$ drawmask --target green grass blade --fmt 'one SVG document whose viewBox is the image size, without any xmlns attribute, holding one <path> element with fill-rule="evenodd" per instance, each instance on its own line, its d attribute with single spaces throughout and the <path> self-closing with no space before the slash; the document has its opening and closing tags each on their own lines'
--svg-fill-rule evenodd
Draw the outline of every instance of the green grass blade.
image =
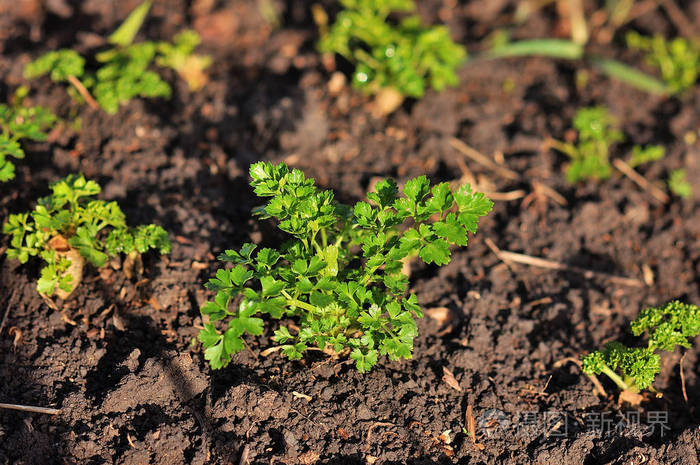
<svg viewBox="0 0 700 465">
<path fill-rule="evenodd" d="M 635 87 L 643 91 L 658 95 L 666 95 L 671 92 L 664 83 L 649 75 L 632 67 L 615 60 L 603 58 L 593 58 L 591 61 L 593 65 L 605 74 L 613 78 Z"/>
<path fill-rule="evenodd" d="M 557 39 L 534 39 L 513 42 L 499 46 L 487 52 L 487 56 L 494 58 L 525 56 L 543 56 L 555 58 L 572 59 L 580 59 L 583 55 L 583 47 L 569 40 Z"/>
<path fill-rule="evenodd" d="M 118 28 L 109 36 L 108 41 L 112 44 L 125 47 L 131 44 L 135 36 L 142 25 L 150 9 L 152 2 L 149 0 L 143 2 L 135 8 Z"/>
</svg>

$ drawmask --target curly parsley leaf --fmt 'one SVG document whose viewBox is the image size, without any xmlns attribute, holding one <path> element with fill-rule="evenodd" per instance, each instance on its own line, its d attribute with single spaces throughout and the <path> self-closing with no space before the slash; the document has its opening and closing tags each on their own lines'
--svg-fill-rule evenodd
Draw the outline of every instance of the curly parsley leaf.
<svg viewBox="0 0 700 465">
<path fill-rule="evenodd" d="M 649 339 L 647 347 L 629 348 L 618 342 L 609 342 L 603 350 L 593 352 L 582 358 L 582 369 L 585 374 L 605 374 L 622 389 L 636 392 L 640 390 L 650 388 L 656 376 L 660 371 L 660 357 L 657 350 L 672 351 L 677 347 L 690 348 L 689 339 L 700 334 L 700 307 L 673 300 L 663 306 L 644 309 L 631 324 L 632 332 L 637 337 L 648 331 Z"/>
<path fill-rule="evenodd" d="M 254 211 L 262 219 L 271 219 L 291 237 L 278 249 L 264 248 L 259 250 L 252 244 L 245 244 L 238 250 L 227 250 L 218 257 L 230 267 L 218 271 L 206 286 L 216 296 L 200 308 L 203 316 L 212 324 L 218 321 L 230 325 L 222 334 L 224 344 L 214 337 L 210 327 L 206 327 L 208 355 L 212 368 L 220 368 L 229 362 L 223 360 L 241 349 L 244 334 L 257 335 L 262 333 L 264 320 L 254 315 L 268 315 L 272 318 L 290 317 L 298 322 L 294 333 L 284 326 L 275 331 L 274 339 L 288 358 L 296 361 L 311 345 L 340 352 L 349 349 L 359 371 L 367 371 L 378 362 L 379 354 L 393 360 L 412 357 L 413 340 L 417 333 L 415 318 L 423 316 L 416 295 L 407 293 L 408 277 L 402 273 L 404 260 L 417 256 L 427 263 L 442 265 L 450 262 L 450 246 L 466 246 L 468 233 L 476 231 L 479 219 L 490 211 L 492 204 L 482 193 L 473 193 L 468 186 L 454 192 L 446 182 L 432 187 L 425 176 L 407 181 L 402 190 L 393 180 L 380 181 L 365 200 L 349 206 L 336 202 L 332 192 L 321 190 L 299 170 L 260 161 L 250 167 L 251 185 L 257 194 L 267 202 Z"/>
<path fill-rule="evenodd" d="M 60 289 L 62 298 L 67 298 L 79 283 L 82 276 L 82 265 L 77 268 L 73 261 L 86 261 L 98 267 L 104 266 L 110 258 L 122 253 L 129 254 L 141 254 L 152 248 L 167 254 L 170 250 L 170 241 L 164 229 L 156 225 L 145 225 L 134 228 L 128 227 L 123 213 L 117 203 L 94 199 L 101 191 L 99 185 L 81 175 L 71 175 L 51 185 L 51 195 L 38 200 L 36 208 L 31 212 L 10 215 L 3 227 L 3 233 L 11 235 L 10 246 L 6 251 L 8 258 L 15 258 L 24 264 L 31 256 L 39 256 L 45 263 L 38 284 L 38 292 L 50 296 Z"/>
</svg>

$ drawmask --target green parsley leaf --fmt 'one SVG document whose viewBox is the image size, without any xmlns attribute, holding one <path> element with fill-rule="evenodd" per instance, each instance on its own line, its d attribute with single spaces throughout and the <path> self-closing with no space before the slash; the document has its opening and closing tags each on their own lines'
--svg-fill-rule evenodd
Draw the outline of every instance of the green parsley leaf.
<svg viewBox="0 0 700 465">
<path fill-rule="evenodd" d="M 256 315 L 265 314 L 274 319 L 292 318 L 299 329 L 294 335 L 285 327 L 275 330 L 274 340 L 280 345 L 282 353 L 292 360 L 300 359 L 310 345 L 341 352 L 348 347 L 359 371 L 365 372 L 376 364 L 380 354 L 391 360 L 411 357 L 417 329 L 414 319 L 423 316 L 415 294 L 405 296 L 409 281 L 403 271 L 403 258 L 418 254 L 426 263 L 445 264 L 450 260 L 450 245 L 466 245 L 468 232 L 474 232 L 480 217 L 488 213 L 492 204 L 482 195 L 466 188 L 454 193 L 446 182 L 431 188 L 426 176 L 407 181 L 401 197 L 396 182 L 389 180 L 377 182 L 376 191 L 368 193 L 368 202 L 359 202 L 352 207 L 335 202 L 332 192 L 320 189 L 299 170 L 260 161 L 250 167 L 251 185 L 259 197 L 269 198 L 268 204 L 254 211 L 259 217 L 273 220 L 289 237 L 278 249 L 263 248 L 253 260 L 254 244 L 245 244 L 240 252 L 228 250 L 218 259 L 236 264 L 231 270 L 219 269 L 206 288 L 216 293 L 215 299 L 202 305 L 201 312 L 211 322 L 224 321 L 228 326 L 224 333 L 227 342 L 213 356 L 212 368 L 222 368 L 224 358 L 241 349 L 245 334 L 262 335 L 264 320 Z M 227 308 L 234 297 L 241 300 L 239 310 L 231 313 Z"/>
</svg>

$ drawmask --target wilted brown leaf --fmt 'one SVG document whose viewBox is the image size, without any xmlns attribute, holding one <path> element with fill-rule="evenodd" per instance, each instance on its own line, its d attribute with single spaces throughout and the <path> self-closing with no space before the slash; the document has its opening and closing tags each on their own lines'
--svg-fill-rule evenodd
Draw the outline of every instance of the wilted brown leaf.
<svg viewBox="0 0 700 465">
<path fill-rule="evenodd" d="M 473 414 L 473 409 L 471 404 L 468 404 L 465 416 L 467 427 L 467 431 L 475 447 L 480 450 L 484 450 L 484 445 L 476 441 L 476 431 L 475 422 Z"/>
<path fill-rule="evenodd" d="M 463 390 L 452 372 L 447 368 L 443 366 L 443 375 L 442 380 L 451 387 L 459 392 L 463 392 Z"/>
</svg>

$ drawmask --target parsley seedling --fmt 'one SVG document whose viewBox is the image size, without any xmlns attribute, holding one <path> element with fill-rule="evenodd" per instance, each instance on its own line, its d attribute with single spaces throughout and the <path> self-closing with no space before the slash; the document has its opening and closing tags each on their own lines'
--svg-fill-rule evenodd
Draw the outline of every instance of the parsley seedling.
<svg viewBox="0 0 700 465">
<path fill-rule="evenodd" d="M 96 72 L 94 84 L 91 86 L 98 104 L 108 113 L 115 114 L 120 106 L 137 96 L 154 98 L 159 97 L 169 98 L 171 94 L 171 87 L 157 73 L 149 69 L 156 55 L 157 45 L 153 42 L 147 41 L 140 43 L 117 47 L 97 54 L 95 59 L 103 65 Z"/>
<path fill-rule="evenodd" d="M 451 40 L 448 29 L 443 26 L 424 27 L 415 12 L 415 5 L 412 0 L 392 0 L 388 1 L 366 0 L 340 0 L 344 8 L 338 15 L 335 22 L 327 33 L 323 33 L 318 48 L 325 53 L 337 53 L 355 65 L 352 81 L 354 85 L 370 94 L 376 94 L 385 88 L 394 88 L 400 95 L 418 98 L 422 97 L 428 86 L 438 90 L 457 84 L 458 80 L 455 70 L 467 57 L 465 49 Z M 392 12 L 409 14 L 394 24 L 388 18 Z"/>
<path fill-rule="evenodd" d="M 551 145 L 557 150 L 569 156 L 571 160 L 565 171 L 567 180 L 572 184 L 586 179 L 600 180 L 609 178 L 611 171 L 611 167 L 609 159 L 609 152 L 611 144 L 624 140 L 621 132 L 614 128 L 615 120 L 604 107 L 589 107 L 578 110 L 573 121 L 573 126 L 578 132 L 578 139 L 577 144 L 565 143 L 560 141 L 552 140 Z"/>
<path fill-rule="evenodd" d="M 171 246 L 167 233 L 162 227 L 152 224 L 129 228 L 126 224 L 124 215 L 117 203 L 93 199 L 101 190 L 97 183 L 87 180 L 81 175 L 72 175 L 51 185 L 52 194 L 39 200 L 34 212 L 13 214 L 3 226 L 3 233 L 11 235 L 10 247 L 6 251 L 8 258 L 16 259 L 25 264 L 31 256 L 40 256 L 45 263 L 36 287 L 40 293 L 49 296 L 55 294 L 64 299 L 70 295 L 81 281 L 84 266 L 86 261 L 98 267 L 104 266 L 110 258 L 122 253 L 127 255 L 127 262 L 136 260 L 149 249 L 156 249 L 162 254 L 170 252 Z"/>
<path fill-rule="evenodd" d="M 65 49 L 50 52 L 29 63 L 25 69 L 25 77 L 31 79 L 47 74 L 56 82 L 70 82 L 78 92 L 70 93 L 75 98 L 83 97 L 89 102 L 93 94 L 97 105 L 110 114 L 116 113 L 121 105 L 138 96 L 150 98 L 162 97 L 169 98 L 172 91 L 170 85 L 151 69 L 154 63 L 174 69 L 185 78 L 192 89 L 200 88 L 205 81 L 203 71 L 209 63 L 209 57 L 196 55 L 192 52 L 200 40 L 195 31 L 186 31 L 176 36 L 174 44 L 148 41 L 133 43 L 135 37 L 147 15 L 151 2 L 147 1 L 139 5 L 107 40 L 113 47 L 95 55 L 95 60 L 102 65 L 92 74 L 85 69 L 85 59 L 73 50 Z"/>
<path fill-rule="evenodd" d="M 400 197 L 398 185 L 391 179 L 378 182 L 375 191 L 368 194 L 368 202 L 358 202 L 352 207 L 336 202 L 331 190 L 320 190 L 298 169 L 291 170 L 284 164 L 276 165 L 260 162 L 250 167 L 251 183 L 257 196 L 269 198 L 266 204 L 254 212 L 260 219 L 275 218 L 279 228 L 291 237 L 278 249 L 264 248 L 256 252 L 256 246 L 248 243 L 239 250 L 226 250 L 218 260 L 232 263 L 232 268 L 220 269 L 206 287 L 217 293 L 213 301 L 206 302 L 201 309 L 206 321 L 198 337 L 205 349 L 205 356 L 214 370 L 226 366 L 232 355 L 243 350 L 243 334 L 260 335 L 263 331 L 263 315 L 277 319 L 291 317 L 298 321 L 298 330 L 283 326 L 275 331 L 274 338 L 289 359 L 299 359 L 310 344 L 340 352 L 348 348 L 359 372 L 367 372 L 383 354 L 391 360 L 411 357 L 417 329 L 415 319 L 423 315 L 415 294 L 406 295 L 409 279 L 402 271 L 404 258 L 416 255 L 429 264 L 444 265 L 450 262 L 450 245 L 467 246 L 467 232 L 476 232 L 479 219 L 490 211 L 493 204 L 488 198 L 465 185 L 454 192 L 446 182 L 432 187 L 424 175 L 406 182 Z M 221 331 L 214 323 L 225 319 L 226 326 Z"/>
<path fill-rule="evenodd" d="M 7 157 L 22 159 L 26 156 L 20 144 L 21 140 L 25 139 L 37 141 L 47 141 L 47 130 L 51 128 L 56 121 L 56 117 L 47 109 L 39 106 L 29 107 L 22 106 L 22 99 L 18 92 L 12 105 L 0 104 L 0 148 L 0 182 L 6 182 L 15 178 L 15 166 Z"/>
<path fill-rule="evenodd" d="M 629 32 L 626 37 L 628 48 L 641 51 L 646 53 L 646 60 L 648 64 L 657 68 L 661 73 L 661 77 L 672 93 L 681 93 L 693 86 L 700 74 L 700 41 L 696 39 L 690 40 L 678 37 L 672 40 L 667 40 L 660 35 L 656 35 L 652 37 L 646 37 L 634 32 Z"/>
<path fill-rule="evenodd" d="M 682 198 L 686 199 L 691 197 L 693 192 L 692 189 L 692 185 L 688 181 L 686 175 L 686 171 L 683 169 L 676 169 L 671 172 L 669 176 L 668 183 L 669 188 L 672 193 Z"/>
<path fill-rule="evenodd" d="M 31 79 L 48 74 L 53 82 L 68 82 L 71 77 L 82 77 L 85 72 L 85 59 L 75 51 L 70 49 L 60 49 L 60 50 L 48 52 L 25 66 L 24 73 L 25 78 Z"/>
<path fill-rule="evenodd" d="M 700 335 L 700 307 L 674 301 L 660 307 L 648 308 L 642 311 L 631 324 L 632 333 L 637 337 L 647 331 L 649 335 L 647 347 L 629 348 L 618 342 L 608 342 L 603 350 L 592 352 L 582 358 L 582 369 L 585 374 L 606 374 L 622 391 L 638 392 L 651 386 L 660 369 L 660 357 L 657 350 L 672 351 L 677 347 L 691 348 L 688 339 Z"/>
<path fill-rule="evenodd" d="M 159 42 L 158 47 L 159 55 L 155 61 L 159 66 L 168 67 L 176 71 L 187 83 L 190 89 L 194 91 L 198 90 L 207 82 L 207 78 L 203 71 L 212 63 L 211 57 L 194 53 L 195 49 L 200 42 L 200 36 L 193 30 L 185 30 L 175 36 L 172 44 L 167 42 Z"/>
<path fill-rule="evenodd" d="M 661 145 L 655 145 L 643 146 L 635 145 L 632 150 L 632 153 L 628 162 L 629 166 L 633 168 L 653 161 L 657 161 L 664 158 L 665 154 L 666 154 L 665 147 Z"/>
</svg>

